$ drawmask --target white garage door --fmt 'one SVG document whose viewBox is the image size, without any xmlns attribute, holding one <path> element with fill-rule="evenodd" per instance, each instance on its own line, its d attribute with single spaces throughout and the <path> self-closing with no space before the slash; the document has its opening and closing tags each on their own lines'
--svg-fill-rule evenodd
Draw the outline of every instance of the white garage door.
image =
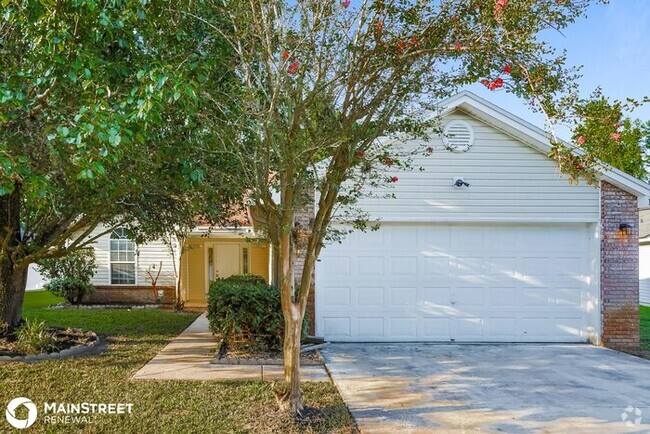
<svg viewBox="0 0 650 434">
<path fill-rule="evenodd" d="M 350 234 L 342 244 L 329 245 L 323 250 L 316 272 L 316 332 L 330 341 L 427 341 L 586 342 L 590 332 L 590 312 L 597 308 L 594 249 L 592 238 L 593 225 L 584 224 L 548 225 L 431 225 L 385 224 L 379 231 Z"/>
</svg>

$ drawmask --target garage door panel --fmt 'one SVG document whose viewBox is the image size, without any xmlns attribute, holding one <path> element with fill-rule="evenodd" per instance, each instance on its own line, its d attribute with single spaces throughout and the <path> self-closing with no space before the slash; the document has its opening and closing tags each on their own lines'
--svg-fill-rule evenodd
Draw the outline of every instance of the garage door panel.
<svg viewBox="0 0 650 434">
<path fill-rule="evenodd" d="M 416 276 L 418 269 L 418 260 L 417 256 L 392 256 L 390 259 L 390 265 L 389 272 L 394 276 L 403 276 L 401 275 L 410 276 Z"/>
<path fill-rule="evenodd" d="M 382 308 L 384 305 L 384 294 L 385 288 L 381 286 L 358 286 L 356 293 L 357 306 L 363 308 Z"/>
<path fill-rule="evenodd" d="M 357 259 L 357 274 L 364 276 L 383 275 L 385 270 L 385 262 L 383 256 L 358 256 Z"/>
<path fill-rule="evenodd" d="M 488 317 L 486 323 L 486 333 L 488 337 L 498 340 L 512 341 L 517 340 L 517 318 L 514 316 L 501 316 L 497 317 Z"/>
<path fill-rule="evenodd" d="M 385 336 L 384 329 L 384 317 L 357 317 L 358 336 L 361 338 L 382 338 Z"/>
<path fill-rule="evenodd" d="M 528 225 L 490 226 L 453 224 L 449 225 L 395 225 L 385 225 L 377 232 L 350 234 L 343 243 L 325 247 L 317 267 L 316 278 L 317 332 L 334 341 L 518 341 L 527 342 L 560 341 L 578 342 L 587 340 L 588 318 L 586 309 L 591 284 L 596 281 L 591 270 L 592 258 L 588 248 L 590 230 L 588 225 Z M 562 247 L 562 253 L 553 249 L 554 244 Z"/>
<path fill-rule="evenodd" d="M 451 228 L 442 226 L 429 226 L 427 227 L 420 227 L 416 228 L 418 241 L 417 242 L 418 247 L 424 248 L 433 253 L 437 252 L 441 252 L 445 254 L 448 252 L 451 244 Z"/>
<path fill-rule="evenodd" d="M 335 339 L 349 340 L 352 335 L 351 332 L 351 317 L 332 317 L 326 316 L 322 319 L 324 335 L 331 336 L 332 339 L 337 340 Z"/>
<path fill-rule="evenodd" d="M 417 332 L 417 317 L 411 316 L 406 316 L 402 317 L 391 317 L 388 322 L 389 326 L 388 330 L 388 334 L 395 339 L 404 339 L 409 340 L 414 339 L 418 337 Z"/>
<path fill-rule="evenodd" d="M 484 247 L 484 229 L 481 227 L 466 227 L 456 226 L 461 230 L 452 230 L 450 247 L 455 250 L 461 251 L 469 246 L 475 246 L 476 248 L 480 248 Z"/>
<path fill-rule="evenodd" d="M 398 286 L 389 288 L 391 306 L 394 306 L 399 309 L 401 307 L 416 307 L 418 299 L 417 288 L 416 286 L 410 287 L 396 287 Z"/>
<path fill-rule="evenodd" d="M 456 305 L 459 309 L 467 306 L 484 306 L 485 303 L 484 298 L 484 288 L 482 287 L 461 286 L 452 289 L 452 304 Z"/>
<path fill-rule="evenodd" d="M 510 306 L 511 307 L 516 306 L 516 299 L 517 287 L 489 287 L 486 292 L 487 292 L 487 305 L 493 308 L 506 307 Z"/>
<path fill-rule="evenodd" d="M 424 287 L 422 291 L 423 305 L 450 305 L 451 301 L 451 295 L 450 297 L 451 289 L 447 286 L 437 286 L 433 287 Z"/>
<path fill-rule="evenodd" d="M 328 257 L 327 261 L 322 264 L 324 264 L 324 268 L 323 272 L 329 275 L 334 276 L 338 276 L 342 278 L 351 275 L 351 258 L 348 256 L 333 256 Z"/>
<path fill-rule="evenodd" d="M 444 341 L 448 341 L 451 335 L 450 328 L 450 318 L 447 316 L 427 316 L 422 318 L 422 336 L 425 340 Z"/>
<path fill-rule="evenodd" d="M 484 331 L 483 322 L 483 318 L 476 316 L 460 316 L 455 319 L 456 326 L 455 335 L 455 340 L 462 341 L 480 341 L 484 340 L 483 329 Z"/>
<path fill-rule="evenodd" d="M 449 276 L 451 272 L 451 268 L 452 266 L 450 258 L 447 256 L 426 256 L 422 258 L 423 268 L 423 274 L 427 276 Z"/>
</svg>

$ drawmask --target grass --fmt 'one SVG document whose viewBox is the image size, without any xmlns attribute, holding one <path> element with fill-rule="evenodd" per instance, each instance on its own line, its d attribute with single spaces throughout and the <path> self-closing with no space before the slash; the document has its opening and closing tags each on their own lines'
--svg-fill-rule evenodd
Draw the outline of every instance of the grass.
<svg viewBox="0 0 650 434">
<path fill-rule="evenodd" d="M 303 387 L 305 404 L 323 409 L 326 416 L 322 422 L 309 426 L 300 426 L 278 411 L 269 383 L 257 381 L 243 382 L 155 381 L 133 382 L 129 380 L 132 374 L 151 359 L 168 341 L 179 333 L 197 317 L 196 313 L 176 313 L 160 310 L 46 310 L 47 306 L 61 300 L 45 292 L 30 292 L 25 295 L 24 318 L 44 320 L 50 325 L 76 327 L 96 331 L 109 347 L 100 356 L 47 361 L 29 364 L 14 362 L 0 362 L 0 406 L 4 407 L 12 399 L 19 396 L 31 399 L 41 411 L 44 402 L 77 403 L 81 402 L 112 403 L 133 403 L 133 413 L 129 415 L 98 415 L 89 424 L 46 424 L 41 414 L 34 425 L 29 429 L 29 433 L 141 433 L 145 432 L 174 433 L 225 432 L 229 433 L 286 432 L 351 432 L 355 427 L 352 419 L 333 385 L 329 383 L 305 383 Z M 5 419 L 0 417 L 0 432 L 11 432 Z"/>
<path fill-rule="evenodd" d="M 639 306 L 640 330 L 641 348 L 643 352 L 644 357 L 650 359 L 650 306 Z"/>
</svg>

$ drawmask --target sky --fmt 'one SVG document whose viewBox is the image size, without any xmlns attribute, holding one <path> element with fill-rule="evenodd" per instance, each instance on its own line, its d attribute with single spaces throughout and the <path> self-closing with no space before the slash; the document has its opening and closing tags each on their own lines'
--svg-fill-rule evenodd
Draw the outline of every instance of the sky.
<svg viewBox="0 0 650 434">
<path fill-rule="evenodd" d="M 560 34 L 554 31 L 545 38 L 559 49 L 566 49 L 569 64 L 575 66 L 582 65 L 580 84 L 582 95 L 586 97 L 598 86 L 602 87 L 605 95 L 611 98 L 623 100 L 629 97 L 639 99 L 650 95 L 650 0 L 611 0 L 607 5 L 597 4 L 590 7 L 587 17 L 572 24 Z M 502 91 L 490 91 L 478 83 L 467 88 L 471 91 L 539 127 L 544 127 L 544 120 L 541 115 L 533 113 L 527 106 L 526 102 Z M 631 117 L 650 121 L 650 103 L 632 112 Z M 560 128 L 557 132 L 561 138 L 568 139 L 570 134 Z"/>
</svg>

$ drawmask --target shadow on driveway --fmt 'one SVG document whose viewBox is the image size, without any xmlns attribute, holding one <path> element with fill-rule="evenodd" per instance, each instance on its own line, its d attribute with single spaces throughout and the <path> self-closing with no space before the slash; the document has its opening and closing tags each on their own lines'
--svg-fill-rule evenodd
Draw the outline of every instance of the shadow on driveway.
<svg viewBox="0 0 650 434">
<path fill-rule="evenodd" d="M 332 344 L 323 351 L 330 374 L 362 431 L 370 433 L 421 432 L 442 431 L 446 432 L 485 431 L 516 433 L 549 432 L 650 432 L 650 361 L 604 348 L 586 345 L 539 345 L 521 344 L 499 345 L 383 344 Z"/>
</svg>

